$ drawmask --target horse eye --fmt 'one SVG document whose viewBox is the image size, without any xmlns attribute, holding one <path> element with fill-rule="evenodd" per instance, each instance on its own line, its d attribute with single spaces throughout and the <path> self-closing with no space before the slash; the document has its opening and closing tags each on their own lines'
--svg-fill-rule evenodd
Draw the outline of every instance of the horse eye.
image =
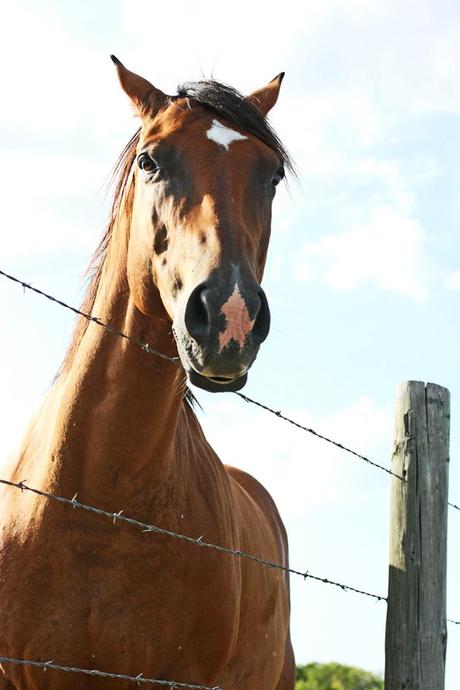
<svg viewBox="0 0 460 690">
<path fill-rule="evenodd" d="M 150 156 L 147 152 L 143 152 L 138 156 L 137 161 L 139 168 L 143 170 L 144 172 L 153 173 L 159 170 L 159 167 L 156 161 L 150 157 Z"/>
<path fill-rule="evenodd" d="M 273 186 L 277 186 L 285 176 L 285 172 L 283 167 L 280 167 L 276 172 L 272 178 L 271 182 Z"/>
</svg>

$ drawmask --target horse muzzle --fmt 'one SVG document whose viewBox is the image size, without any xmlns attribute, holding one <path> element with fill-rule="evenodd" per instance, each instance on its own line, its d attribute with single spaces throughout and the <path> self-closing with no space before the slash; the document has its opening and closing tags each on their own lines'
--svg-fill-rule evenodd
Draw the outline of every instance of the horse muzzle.
<svg viewBox="0 0 460 690">
<path fill-rule="evenodd" d="M 191 383 L 211 392 L 235 391 L 241 389 L 247 381 L 247 372 L 257 356 L 260 345 L 267 337 L 270 325 L 270 312 L 265 294 L 260 286 L 253 280 L 226 282 L 224 285 L 215 278 L 201 283 L 192 290 L 186 303 L 182 319 L 173 325 L 181 360 Z"/>
</svg>

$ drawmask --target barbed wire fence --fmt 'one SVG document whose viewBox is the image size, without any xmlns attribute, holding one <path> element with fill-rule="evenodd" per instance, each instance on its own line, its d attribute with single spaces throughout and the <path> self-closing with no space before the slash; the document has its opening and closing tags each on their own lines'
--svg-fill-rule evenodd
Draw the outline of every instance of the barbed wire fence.
<svg viewBox="0 0 460 690">
<path fill-rule="evenodd" d="M 158 534 L 203 548 L 209 549 L 241 559 L 246 559 L 266 568 L 277 569 L 302 578 L 305 581 L 309 579 L 369 598 L 389 603 L 386 596 L 369 592 L 362 589 L 311 573 L 309 570 L 297 570 L 227 546 L 207 542 L 203 535 L 196 537 L 176 532 L 160 526 L 142 522 L 132 517 L 125 515 L 123 509 L 111 512 L 79 501 L 76 494 L 70 498 L 49 493 L 28 485 L 26 480 L 15 482 L 0 477 L 0 484 L 18 490 L 32 493 L 43 498 L 111 520 L 114 525 L 125 524 L 138 529 L 143 533 Z M 97 677 L 126 680 L 140 684 L 153 684 L 176 688 L 188 688 L 198 690 L 222 690 L 217 686 L 211 687 L 197 684 L 178 682 L 171 680 L 148 678 L 141 673 L 136 676 L 131 676 L 92 669 L 87 669 L 61 665 L 52 661 L 40 661 L 0 656 L 0 662 L 47 669 L 84 674 Z M 0 275 L 22 287 L 25 291 L 30 291 L 85 319 L 130 342 L 148 354 L 159 357 L 177 367 L 181 367 L 179 357 L 171 357 L 153 348 L 146 342 L 136 339 L 106 323 L 96 316 L 84 312 L 23 280 L 0 269 Z M 247 403 L 257 407 L 304 432 L 330 444 L 364 462 L 369 466 L 379 470 L 402 482 L 407 482 L 406 478 L 370 458 L 323 434 L 298 422 L 277 410 L 240 392 L 233 393 Z M 449 501 L 448 506 L 460 512 L 459 505 Z M 460 625 L 460 620 L 447 618 L 448 622 L 454 625 Z"/>
<path fill-rule="evenodd" d="M 107 672 L 94 669 L 88 669 L 77 667 L 60 665 L 51 660 L 46 662 L 42 662 L 34 660 L 0 656 L 0 663 L 10 663 L 23 666 L 29 666 L 39 668 L 46 672 L 49 669 L 73 673 L 78 673 L 95 677 L 119 680 L 126 680 L 135 683 L 140 686 L 140 684 L 159 685 L 175 689 L 185 688 L 193 690 L 223 690 L 218 686 L 209 686 L 150 678 L 146 677 L 141 673 L 136 676 Z"/>
<path fill-rule="evenodd" d="M 243 559 L 247 559 L 272 569 L 278 569 L 293 575 L 299 576 L 305 580 L 310 579 L 337 587 L 345 591 L 349 591 L 373 598 L 379 601 L 387 601 L 386 597 L 370 593 L 366 591 L 313 574 L 307 570 L 301 571 L 259 557 L 242 551 L 204 541 L 203 535 L 197 538 L 179 533 L 151 524 L 141 522 L 124 514 L 122 510 L 115 512 L 106 511 L 96 507 L 78 502 L 76 495 L 71 499 L 45 492 L 28 486 L 23 482 L 14 482 L 0 478 L 0 483 L 15 488 L 33 493 L 42 497 L 93 513 L 97 515 L 111 519 L 113 523 L 122 522 L 141 529 L 143 533 L 154 533 L 169 537 L 201 547 L 207 548 Z"/>
</svg>

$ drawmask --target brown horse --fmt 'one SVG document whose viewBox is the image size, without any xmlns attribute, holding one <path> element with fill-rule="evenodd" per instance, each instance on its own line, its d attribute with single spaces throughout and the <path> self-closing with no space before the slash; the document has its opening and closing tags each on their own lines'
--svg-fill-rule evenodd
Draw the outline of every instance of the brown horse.
<svg viewBox="0 0 460 690">
<path fill-rule="evenodd" d="M 247 372 L 269 330 L 269 308 L 260 285 L 269 241 L 272 199 L 290 159 L 264 117 L 277 100 L 282 74 L 247 98 L 214 80 L 186 84 L 171 98 L 113 58 L 122 85 L 141 119 L 141 128 L 125 148 L 118 165 L 118 181 L 111 219 L 95 260 L 84 310 L 173 358 L 179 355 L 182 367 L 157 358 L 95 324 L 80 318 L 70 349 L 45 402 L 31 422 L 19 454 L 6 473 L 9 478 L 49 492 L 79 499 L 107 510 L 118 510 L 142 520 L 287 565 L 287 538 L 272 497 L 253 477 L 238 469 L 223 466 L 205 439 L 186 393 L 186 378 L 208 391 L 238 390 L 246 381 Z M 221 685 L 224 690 L 293 690 L 295 669 L 289 634 L 289 595 L 287 578 L 278 570 L 168 538 L 139 532 L 4 485 L 0 497 L 0 655 L 136 675 L 207 685 Z M 133 687 L 128 681 L 101 679 L 5 663 L 0 668 L 0 690 L 77 690 Z"/>
</svg>

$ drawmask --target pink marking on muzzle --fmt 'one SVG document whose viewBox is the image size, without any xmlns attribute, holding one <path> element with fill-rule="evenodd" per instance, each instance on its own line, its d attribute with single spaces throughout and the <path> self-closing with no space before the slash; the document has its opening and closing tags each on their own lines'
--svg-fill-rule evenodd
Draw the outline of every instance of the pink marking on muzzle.
<svg viewBox="0 0 460 690">
<path fill-rule="evenodd" d="M 245 344 L 247 336 L 251 331 L 255 320 L 250 319 L 248 310 L 245 302 L 239 290 L 238 284 L 236 284 L 233 293 L 221 309 L 221 313 L 223 313 L 227 321 L 225 330 L 219 333 L 219 352 L 228 345 L 231 339 L 238 343 L 240 350 Z"/>
</svg>

